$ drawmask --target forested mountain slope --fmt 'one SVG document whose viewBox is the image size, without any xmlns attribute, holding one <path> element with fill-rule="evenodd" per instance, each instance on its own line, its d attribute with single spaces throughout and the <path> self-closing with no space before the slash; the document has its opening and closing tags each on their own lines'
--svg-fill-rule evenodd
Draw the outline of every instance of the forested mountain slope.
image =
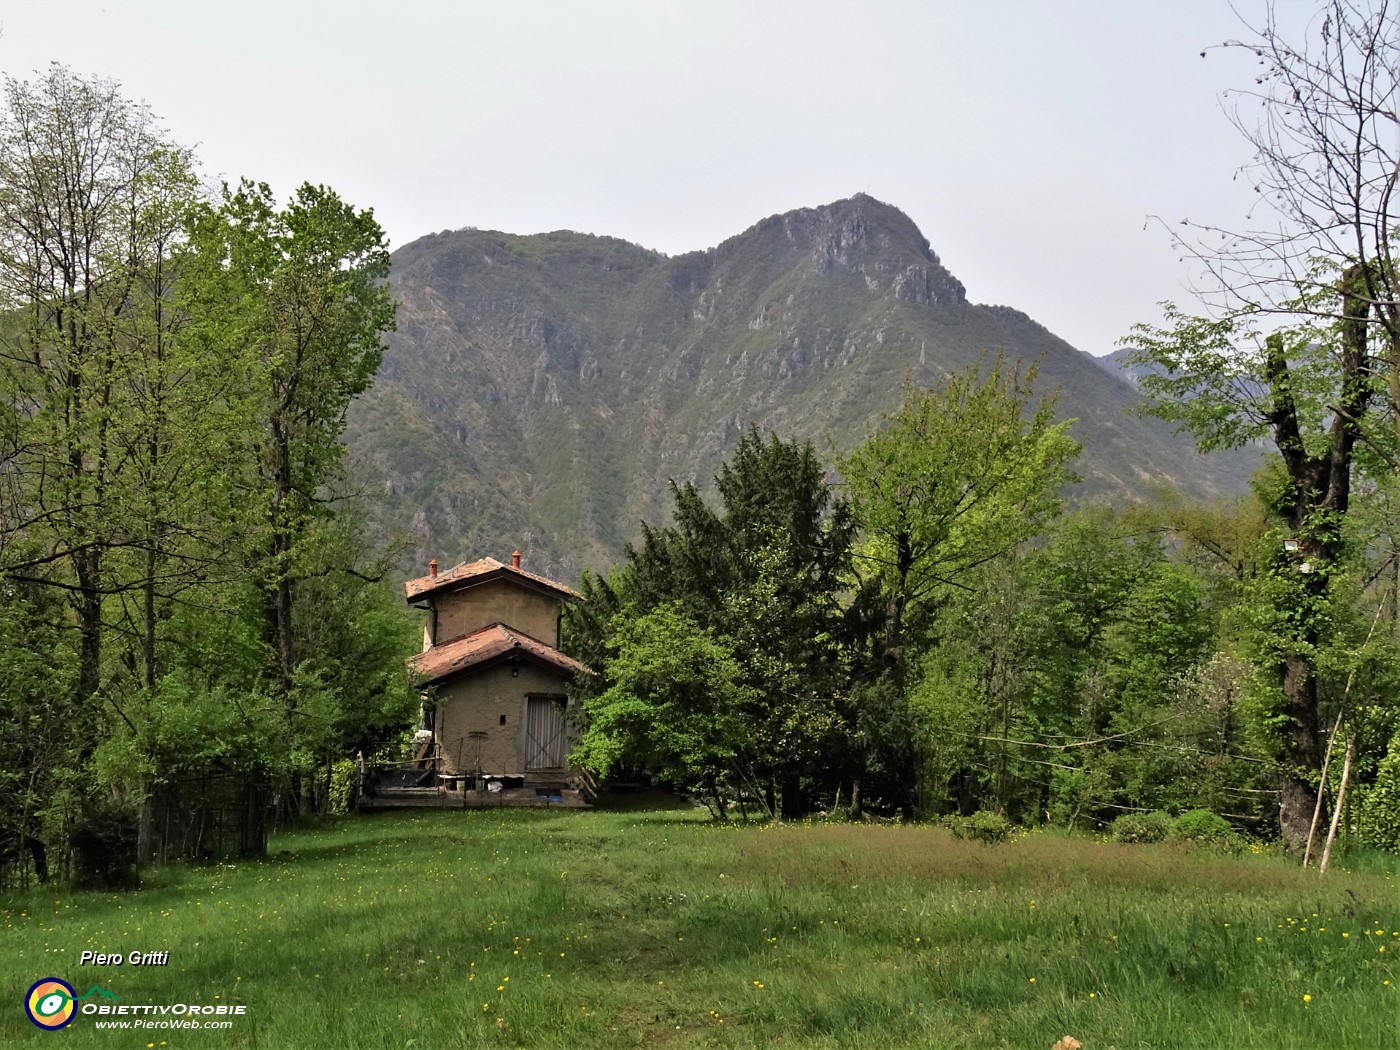
<svg viewBox="0 0 1400 1050">
<path fill-rule="evenodd" d="M 1138 397 L 1131 386 L 1012 307 L 973 304 L 909 218 L 891 206 L 860 195 L 831 204 L 770 217 L 710 250 L 669 257 L 620 240 L 566 232 L 528 236 L 470 229 L 427 236 L 396 251 L 391 279 L 400 304 L 397 329 L 374 388 L 352 408 L 349 437 L 358 476 L 371 478 L 372 522 L 382 534 L 404 531 L 408 566 L 522 549 L 533 568 L 569 580 L 584 566 L 605 570 L 636 535 L 638 519 L 663 522 L 668 512 L 667 479 L 706 481 L 749 425 L 848 449 L 880 412 L 896 407 L 905 377 L 923 385 L 999 351 L 1040 365 L 1039 388 L 1059 393 L 1060 416 L 1079 418 L 1081 495 L 1117 501 L 1142 497 L 1163 481 L 1205 498 L 1242 490 L 1256 459 L 1249 454 L 1199 456 L 1163 424 L 1129 414 Z"/>
</svg>

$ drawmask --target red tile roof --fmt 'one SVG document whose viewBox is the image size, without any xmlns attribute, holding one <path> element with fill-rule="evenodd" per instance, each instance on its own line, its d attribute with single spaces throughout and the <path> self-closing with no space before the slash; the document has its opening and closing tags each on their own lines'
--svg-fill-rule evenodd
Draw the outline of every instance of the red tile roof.
<svg viewBox="0 0 1400 1050">
<path fill-rule="evenodd" d="M 542 588 L 555 593 L 560 597 L 576 599 L 582 597 L 571 589 L 547 578 L 510 565 L 502 563 L 491 557 L 486 557 L 474 562 L 464 563 L 446 571 L 406 581 L 404 585 L 406 598 L 410 602 L 414 602 L 437 590 L 483 582 L 491 578 L 506 578 L 534 589 Z"/>
<path fill-rule="evenodd" d="M 460 673 L 516 657 L 541 665 L 566 677 L 579 673 L 590 673 L 588 668 L 559 650 L 517 630 L 498 623 L 428 649 L 408 661 L 409 669 L 424 679 L 423 685 L 434 684 Z"/>
</svg>

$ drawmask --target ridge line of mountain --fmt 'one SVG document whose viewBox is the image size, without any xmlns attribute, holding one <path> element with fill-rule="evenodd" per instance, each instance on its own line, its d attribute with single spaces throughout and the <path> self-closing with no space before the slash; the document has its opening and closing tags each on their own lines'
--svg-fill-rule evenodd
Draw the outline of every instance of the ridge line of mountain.
<svg viewBox="0 0 1400 1050">
<path fill-rule="evenodd" d="M 375 385 L 352 409 L 347 436 L 358 473 L 376 476 L 382 496 L 368 510 L 377 535 L 407 534 L 409 565 L 527 549 L 542 572 L 569 580 L 584 566 L 606 571 L 645 520 L 668 520 L 668 479 L 706 484 L 747 426 L 849 448 L 882 413 L 897 406 L 906 377 L 924 385 L 1001 352 L 1014 360 L 1038 361 L 1044 391 L 1058 389 L 1061 416 L 1079 418 L 1074 431 L 1083 443 L 1081 496 L 1112 500 L 1138 498 L 1164 483 L 1205 499 L 1241 492 L 1258 458 L 1254 453 L 1200 455 L 1162 422 L 1133 415 L 1135 387 L 1012 306 L 974 304 L 913 221 L 891 205 L 860 195 L 767 217 L 711 248 L 670 256 L 612 237 L 563 231 L 525 236 L 470 229 L 421 237 L 394 252 L 391 279 L 400 302 L 399 324 Z"/>
</svg>

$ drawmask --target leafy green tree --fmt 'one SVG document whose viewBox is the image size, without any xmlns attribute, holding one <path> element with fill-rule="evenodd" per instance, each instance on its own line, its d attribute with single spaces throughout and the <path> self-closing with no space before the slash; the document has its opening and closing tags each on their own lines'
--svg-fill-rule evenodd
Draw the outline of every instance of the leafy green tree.
<svg viewBox="0 0 1400 1050">
<path fill-rule="evenodd" d="M 1098 638 L 1112 606 L 1121 601 L 1123 560 L 1113 556 L 1097 522 L 1076 519 L 1062 524 L 1038 550 L 1010 552 L 968 574 L 961 589 L 946 597 L 928 630 L 909 682 L 910 705 L 918 712 L 922 729 L 919 746 L 926 798 L 936 806 L 948 795 L 965 815 L 987 807 L 1021 818 L 1045 808 L 1046 800 L 1037 788 L 1046 778 L 1034 764 L 1045 759 L 1044 749 L 1079 738 L 1084 698 Z M 960 756 L 960 763 L 928 762 L 949 753 Z M 962 733 L 961 742 L 945 739 L 950 733 Z"/>
<path fill-rule="evenodd" d="M 261 851 L 270 778 L 292 776 L 404 719 L 411 702 L 401 660 L 411 649 L 402 610 L 368 579 L 384 570 L 363 554 L 339 492 L 345 407 L 372 380 L 393 315 L 382 234 L 372 218 L 319 187 L 304 187 L 279 211 L 265 188 L 244 184 L 214 205 L 202 199 L 191 153 L 171 143 L 144 107 L 126 100 L 110 82 L 83 79 L 58 66 L 33 84 L 9 80 L 0 123 L 0 569 L 5 640 L 52 648 L 54 660 L 30 667 L 45 696 L 0 669 L 0 728 L 13 734 L 0 800 L 18 814 L 12 831 L 42 874 L 54 843 L 84 881 L 125 880 L 153 852 L 151 806 L 155 794 L 180 803 L 180 781 L 210 773 L 237 778 L 245 820 L 236 848 Z"/>
<path fill-rule="evenodd" d="M 1059 508 L 1062 489 L 1079 446 L 1067 433 L 1070 422 L 1054 423 L 1052 400 L 1042 400 L 1030 413 L 1035 368 L 1022 375 L 999 359 L 984 377 L 977 367 L 949 377 L 941 386 L 924 390 L 908 386 L 901 409 L 885 418 L 838 467 L 845 480 L 853 514 L 867 541 L 861 552 L 862 563 L 872 565 L 880 583 L 885 611 L 880 653 L 891 666 L 903 668 L 902 636 L 906 611 L 962 584 L 969 573 L 1035 535 Z"/>
<path fill-rule="evenodd" d="M 844 690 L 848 682 L 842 596 L 852 531 L 843 503 L 835 499 L 810 443 L 788 443 L 750 430 L 715 478 L 721 505 L 713 509 L 693 484 L 674 486 L 674 523 L 662 529 L 643 525 L 643 542 L 628 551 L 628 561 L 606 581 L 586 575 L 582 584 L 586 602 L 565 612 L 568 642 L 596 666 L 605 665 L 618 632 L 636 618 L 664 606 L 674 606 L 731 649 L 732 658 L 742 670 L 750 701 L 745 713 L 750 743 L 744 770 L 755 788 L 790 815 L 803 806 L 804 789 L 824 766 L 836 760 L 847 731 Z M 607 676 L 590 686 L 595 693 L 608 687 Z"/>
<path fill-rule="evenodd" d="M 611 685 L 588 704 L 588 722 L 571 760 L 606 774 L 623 763 L 642 766 L 681 788 L 693 791 L 704 799 L 717 819 L 724 819 L 736 786 L 752 787 L 754 748 L 748 712 L 757 700 L 756 691 L 744 683 L 744 673 L 734 656 L 732 641 L 717 636 L 693 620 L 682 607 L 668 603 L 620 624 L 607 643 L 612 655 L 604 666 Z"/>
<path fill-rule="evenodd" d="M 1056 514 L 1078 445 L 1067 433 L 1070 422 L 1054 423 L 1052 400 L 1032 405 L 1035 368 L 1023 375 L 999 358 L 985 375 L 977 367 L 948 377 L 941 386 L 922 391 L 909 385 L 901 409 L 883 419 L 859 447 L 838 462 L 862 539 L 856 550 L 856 596 L 850 618 L 854 633 L 874 637 L 873 652 L 856 671 L 857 683 L 853 690 L 860 768 L 878 775 L 885 791 L 914 804 L 917 756 L 908 743 L 917 714 L 910 712 L 906 676 L 911 657 L 906 647 L 910 617 L 919 625 L 911 642 L 917 652 L 925 630 L 949 595 L 975 588 L 979 571 L 1036 534 Z M 853 788 L 853 811 L 861 811 L 863 787 L 858 779 Z"/>
<path fill-rule="evenodd" d="M 1054 819 L 1065 822 L 1107 819 L 1115 806 L 1154 808 L 1170 804 L 1180 790 L 1190 796 L 1189 767 L 1198 759 L 1185 728 L 1196 716 L 1180 703 L 1181 684 L 1210 653 L 1218 618 L 1205 601 L 1205 587 L 1193 569 L 1170 558 L 1155 533 L 1136 532 L 1137 517 L 1088 506 L 1060 520 L 1032 545 L 986 564 L 967 578 L 967 588 L 948 597 L 929 626 L 909 675 L 909 705 L 916 724 L 916 758 L 925 808 L 955 807 L 965 815 L 988 807 L 1022 820 Z"/>
<path fill-rule="evenodd" d="M 181 276 L 189 285 L 192 338 L 233 362 L 237 411 L 241 414 L 246 448 L 237 482 L 244 501 L 241 549 L 262 596 L 260 620 L 266 648 L 268 689 L 280 699 L 289 751 L 261 769 L 269 787 L 275 777 L 293 778 L 283 796 L 313 805 L 310 774 L 327 747 L 352 731 L 343 722 L 342 695 L 330 686 L 343 679 L 331 654 L 300 651 L 298 643 L 327 612 L 327 589 L 315 583 L 330 574 L 342 582 L 371 575 L 337 539 L 333 520 L 344 454 L 343 435 L 347 406 L 370 385 L 384 353 L 383 334 L 393 326 L 395 307 L 386 282 L 389 262 L 383 234 L 371 212 L 354 209 L 326 187 L 302 185 L 279 210 L 268 186 L 244 181 L 195 216 L 191 234 L 192 255 Z M 353 645 L 340 645 L 337 657 L 348 657 Z M 244 835 L 256 851 L 259 835 Z"/>
<path fill-rule="evenodd" d="M 198 265 L 189 269 L 201 337 L 236 357 L 243 369 L 248 411 L 260 428 L 247 487 L 257 514 L 252 526 L 267 599 L 266 620 L 275 680 L 294 708 L 293 684 L 297 667 L 294 592 L 297 578 L 307 571 L 297 555 L 322 514 L 327 485 L 335 479 L 344 454 L 342 437 L 348 403 L 370 385 L 384 353 L 383 334 L 393 327 L 395 307 L 386 283 L 389 261 L 383 234 L 370 211 L 357 211 L 325 187 L 302 185 L 285 208 L 278 210 L 268 186 L 244 181 L 235 190 L 225 187 L 222 202 L 196 217 L 193 239 Z"/>
<path fill-rule="evenodd" d="M 183 240 L 184 218 L 197 193 L 189 152 L 171 143 L 145 108 L 122 97 L 112 82 L 79 77 L 57 64 L 35 82 L 6 81 L 6 105 L 0 113 L 0 305 L 7 313 L 0 331 L 0 438 L 5 482 L 0 491 L 0 574 L 14 583 L 50 588 L 65 598 L 78 643 L 72 702 L 68 709 L 71 749 L 60 764 L 75 773 L 75 789 L 64 793 L 76 809 L 56 824 L 85 835 L 86 815 L 102 799 L 99 787 L 80 775 L 103 736 L 97 727 L 127 716 L 116 683 L 136 670 L 109 659 L 113 605 L 131 614 L 121 626 L 138 644 L 147 687 L 154 679 L 158 589 L 171 590 L 189 579 L 188 567 L 170 558 L 178 530 L 171 505 L 185 498 L 172 449 L 182 443 L 169 397 L 178 380 L 167 354 L 183 320 L 172 299 L 167 263 Z M 58 762 L 52 750 L 30 753 L 35 763 Z"/>
<path fill-rule="evenodd" d="M 112 550 L 151 548 L 141 528 L 131 528 L 133 453 L 128 415 L 139 408 L 152 373 L 150 336 L 160 337 L 169 322 L 158 317 L 167 291 L 161 267 L 193 192 L 189 153 L 169 142 L 145 108 L 122 97 L 113 82 L 81 78 L 56 64 L 35 83 L 6 79 L 6 106 L 0 113 L 0 304 L 9 312 L 0 341 L 0 381 L 4 388 L 7 483 L 0 527 L 6 540 L 45 534 L 42 546 L 6 542 L 0 552 L 0 567 L 10 578 L 58 588 L 68 596 L 80 640 L 76 700 L 81 708 L 97 695 L 102 683 L 103 604 L 105 596 L 138 586 L 140 577 L 114 576 L 107 565 Z"/>
<path fill-rule="evenodd" d="M 421 624 L 404 604 L 400 588 L 388 584 L 394 558 L 392 550 L 372 554 L 363 549 L 359 516 L 343 505 L 340 514 L 321 534 L 315 561 L 321 568 L 299 580 L 297 590 L 296 648 L 299 657 L 295 686 L 298 697 L 287 769 L 302 791 L 299 804 L 326 813 L 332 766 L 335 759 L 374 752 L 403 733 L 417 715 L 422 700 L 405 666 L 406 657 L 421 648 Z"/>
<path fill-rule="evenodd" d="M 1273 720 L 1280 734 L 1279 757 L 1284 766 L 1280 827 L 1289 848 L 1301 851 L 1307 839 L 1317 798 L 1316 778 L 1321 762 L 1317 657 L 1335 620 L 1333 584 L 1350 561 L 1345 526 L 1351 503 L 1355 453 L 1371 398 L 1370 307 L 1356 267 L 1352 266 L 1335 287 L 1343 319 L 1327 328 L 1310 324 L 1289 334 L 1273 333 L 1260 341 L 1247 317 L 1214 321 L 1169 313 L 1173 328 L 1136 327 L 1133 336 L 1142 359 L 1158 362 L 1165 371 L 1144 381 L 1152 410 L 1191 426 L 1203 449 L 1242 442 L 1266 433 L 1277 449 L 1283 469 L 1261 488 L 1268 509 L 1283 526 L 1264 577 L 1255 582 L 1255 659 L 1273 680 L 1280 700 Z M 1319 358 L 1318 347 L 1330 349 L 1336 356 Z M 1253 388 L 1239 382 L 1249 375 L 1256 379 Z"/>
<path fill-rule="evenodd" d="M 1400 853 L 1400 730 L 1390 738 L 1369 783 L 1361 787 L 1359 803 L 1356 808 L 1356 833 L 1361 842 L 1372 847 Z"/>
</svg>

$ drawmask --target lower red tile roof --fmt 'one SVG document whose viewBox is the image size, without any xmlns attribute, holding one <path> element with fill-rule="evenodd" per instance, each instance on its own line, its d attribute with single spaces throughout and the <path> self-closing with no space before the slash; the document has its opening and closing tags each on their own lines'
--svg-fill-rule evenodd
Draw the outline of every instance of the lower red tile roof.
<svg viewBox="0 0 1400 1050">
<path fill-rule="evenodd" d="M 440 643 L 410 659 L 408 663 L 410 671 L 423 678 L 423 685 L 435 684 L 460 673 L 517 656 L 567 677 L 580 673 L 591 673 L 589 668 L 553 647 L 506 625 L 497 623 L 444 643 Z"/>
</svg>

